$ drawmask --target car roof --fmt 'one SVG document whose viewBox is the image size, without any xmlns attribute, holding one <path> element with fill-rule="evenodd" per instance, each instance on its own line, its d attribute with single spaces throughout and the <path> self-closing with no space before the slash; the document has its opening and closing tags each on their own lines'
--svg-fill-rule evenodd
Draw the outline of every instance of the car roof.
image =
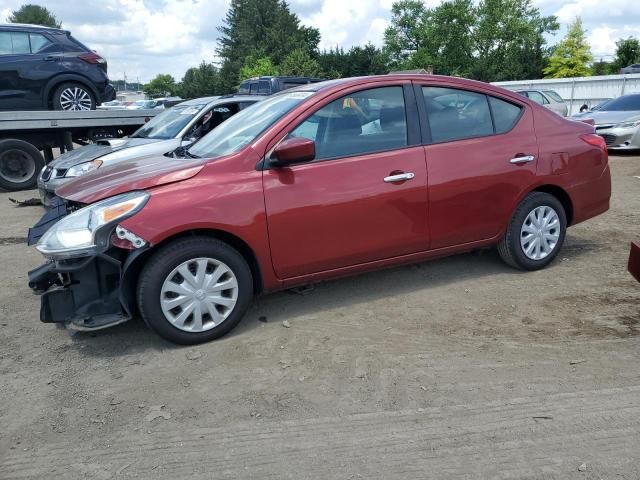
<svg viewBox="0 0 640 480">
<path fill-rule="evenodd" d="M 69 33 L 68 30 L 61 29 L 53 27 L 32 24 L 10 23 L 0 23 L 0 30 L 5 30 L 10 29 L 14 30 L 19 29 L 19 30 L 44 31 L 59 33 Z"/>
<path fill-rule="evenodd" d="M 266 98 L 266 96 L 254 95 L 241 95 L 237 96 L 226 96 L 222 97 L 218 96 L 202 97 L 189 100 L 177 104 L 182 106 L 197 105 L 214 105 L 218 104 L 227 103 L 235 99 L 238 99 L 238 101 L 258 101 L 262 100 Z"/>
</svg>

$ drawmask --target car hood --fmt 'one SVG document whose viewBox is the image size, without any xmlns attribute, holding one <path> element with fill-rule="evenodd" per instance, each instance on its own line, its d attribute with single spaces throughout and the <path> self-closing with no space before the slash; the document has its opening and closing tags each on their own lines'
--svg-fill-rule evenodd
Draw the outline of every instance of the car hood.
<svg viewBox="0 0 640 480">
<path fill-rule="evenodd" d="M 87 204 L 118 194 L 136 190 L 143 190 L 166 184 L 185 180 L 194 176 L 202 169 L 206 162 L 201 159 L 195 159 L 175 158 L 155 155 L 151 155 L 109 165 L 100 168 L 65 184 L 55 191 L 56 195 L 64 199 Z"/>
<path fill-rule="evenodd" d="M 640 111 L 596 111 L 594 112 L 585 112 L 581 114 L 577 114 L 573 116 L 574 119 L 579 120 L 592 119 L 596 125 L 609 124 L 613 124 L 640 119 Z"/>
<path fill-rule="evenodd" d="M 101 158 L 104 162 L 106 157 L 112 155 L 125 149 L 140 148 L 149 144 L 158 142 L 157 140 L 140 138 L 129 138 L 125 139 L 108 139 L 100 140 L 93 144 L 87 145 L 68 152 L 60 156 L 48 164 L 52 167 L 59 169 L 67 169 L 79 164 Z"/>
</svg>

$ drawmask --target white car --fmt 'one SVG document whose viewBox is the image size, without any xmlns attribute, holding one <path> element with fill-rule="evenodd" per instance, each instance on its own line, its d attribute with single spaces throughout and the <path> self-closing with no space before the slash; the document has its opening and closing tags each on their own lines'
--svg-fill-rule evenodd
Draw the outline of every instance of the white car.
<svg viewBox="0 0 640 480">
<path fill-rule="evenodd" d="M 166 109 L 143 126 L 128 138 L 106 139 L 65 153 L 46 166 L 38 177 L 38 188 L 42 202 L 47 207 L 52 206 L 56 200 L 55 190 L 70 180 L 101 167 L 103 165 L 149 155 L 160 155 L 194 143 L 237 112 L 265 98 L 265 96 L 238 95 L 238 96 L 200 98 L 183 102 L 173 107 Z"/>
</svg>

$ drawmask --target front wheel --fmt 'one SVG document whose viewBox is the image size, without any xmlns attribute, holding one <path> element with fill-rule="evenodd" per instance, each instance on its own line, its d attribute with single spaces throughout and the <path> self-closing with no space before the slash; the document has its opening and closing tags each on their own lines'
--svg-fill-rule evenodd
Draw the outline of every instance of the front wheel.
<svg viewBox="0 0 640 480">
<path fill-rule="evenodd" d="M 567 224 L 565 209 L 557 198 L 547 193 L 541 192 L 532 192 L 522 201 L 516 210 L 507 228 L 506 234 L 498 247 L 498 251 L 502 259 L 512 267 L 524 270 L 537 270 L 545 267 L 552 262 L 559 252 L 565 239 Z"/>
<path fill-rule="evenodd" d="M 253 298 L 253 280 L 250 268 L 245 260 L 235 249 L 220 241 L 204 237 L 196 237 L 176 241 L 158 250 L 150 259 L 142 271 L 138 284 L 137 296 L 139 309 L 144 320 L 150 328 L 166 339 L 179 344 L 196 344 L 212 340 L 228 333 L 241 321 Z"/>
</svg>

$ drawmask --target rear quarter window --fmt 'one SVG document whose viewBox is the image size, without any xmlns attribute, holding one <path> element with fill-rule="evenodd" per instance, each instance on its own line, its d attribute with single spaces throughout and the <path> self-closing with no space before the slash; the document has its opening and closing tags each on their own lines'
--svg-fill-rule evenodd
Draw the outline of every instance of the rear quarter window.
<svg viewBox="0 0 640 480">
<path fill-rule="evenodd" d="M 516 105 L 506 101 L 490 96 L 489 100 L 492 111 L 496 134 L 503 133 L 510 131 L 518 121 L 521 115 L 522 107 Z"/>
</svg>

